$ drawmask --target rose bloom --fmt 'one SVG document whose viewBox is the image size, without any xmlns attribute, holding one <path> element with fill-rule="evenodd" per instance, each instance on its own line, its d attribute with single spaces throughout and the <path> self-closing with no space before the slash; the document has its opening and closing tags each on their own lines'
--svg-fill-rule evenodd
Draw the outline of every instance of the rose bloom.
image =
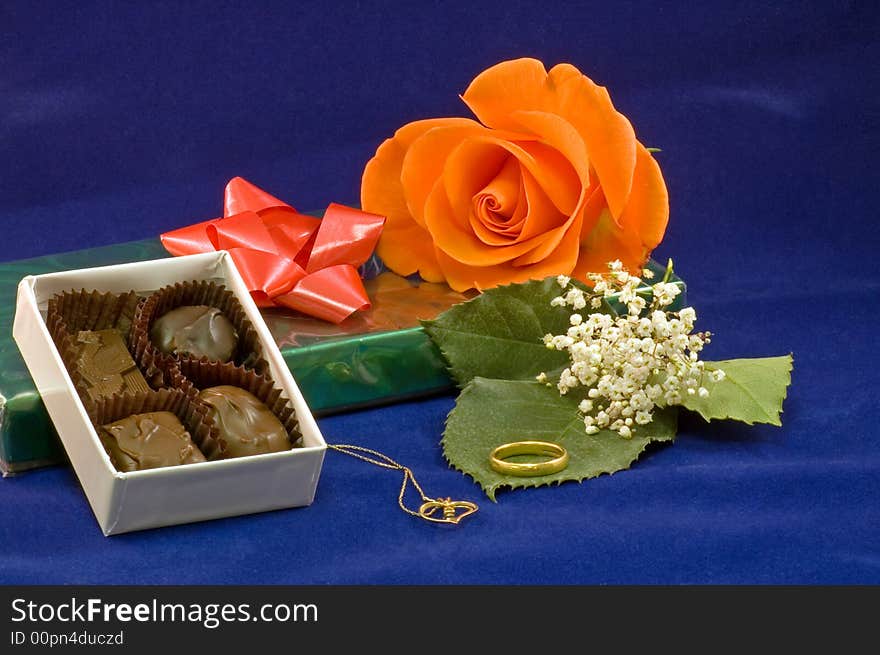
<svg viewBox="0 0 880 655">
<path fill-rule="evenodd" d="M 461 98 L 481 122 L 462 118 L 429 119 L 406 124 L 380 146 L 362 174 L 361 203 L 364 210 L 388 217 L 377 251 L 388 267 L 400 275 L 420 274 L 428 282 L 446 282 L 455 290 L 479 289 L 562 274 L 585 280 L 587 272 L 603 272 L 607 261 L 620 259 L 630 271 L 638 271 L 663 236 L 668 218 L 668 194 L 659 166 L 645 147 L 637 141 L 631 123 L 615 109 L 605 88 L 597 85 L 570 64 L 560 64 L 548 71 L 535 59 L 518 59 L 493 66 L 476 77 Z"/>
</svg>

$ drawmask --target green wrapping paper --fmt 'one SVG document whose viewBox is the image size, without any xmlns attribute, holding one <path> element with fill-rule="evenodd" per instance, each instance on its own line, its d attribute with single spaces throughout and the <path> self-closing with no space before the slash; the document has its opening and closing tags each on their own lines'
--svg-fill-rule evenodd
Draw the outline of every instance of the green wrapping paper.
<svg viewBox="0 0 880 655">
<path fill-rule="evenodd" d="M 357 313 L 338 326 L 282 309 L 263 309 L 265 321 L 314 414 L 320 415 L 388 403 L 449 390 L 454 386 L 446 371 L 444 359 L 420 325 L 419 319 L 430 319 L 469 297 L 443 285 L 423 282 L 389 273 L 375 257 L 361 269 L 372 304 L 370 311 Z M 65 461 L 65 455 L 41 399 L 11 335 L 17 286 L 23 276 L 169 257 L 158 239 L 150 239 L 0 264 L 0 470 L 8 474 Z M 648 266 L 661 278 L 664 268 L 652 261 Z M 683 292 L 675 306 L 685 303 Z"/>
</svg>

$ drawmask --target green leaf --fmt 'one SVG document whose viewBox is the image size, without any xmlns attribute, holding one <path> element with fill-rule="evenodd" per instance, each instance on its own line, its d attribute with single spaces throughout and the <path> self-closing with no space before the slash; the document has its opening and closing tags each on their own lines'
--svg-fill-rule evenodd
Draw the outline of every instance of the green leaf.
<svg viewBox="0 0 880 655">
<path fill-rule="evenodd" d="M 703 385 L 710 393 L 704 398 L 685 394 L 682 403 L 685 408 L 698 412 L 708 421 L 714 419 L 730 419 L 744 422 L 748 424 L 765 423 L 781 426 L 780 414 L 791 378 L 793 359 L 790 355 L 775 357 L 730 360 L 704 363 L 706 371 L 723 370 L 726 378 L 717 383 L 705 376 Z"/>
<path fill-rule="evenodd" d="M 556 389 L 537 382 L 500 380 L 474 377 L 458 397 L 456 406 L 449 415 L 442 443 L 445 456 L 453 467 L 472 477 L 492 500 L 500 487 L 520 488 L 535 487 L 572 480 L 579 481 L 628 468 L 652 441 L 672 441 L 675 437 L 677 412 L 674 408 L 655 410 L 654 421 L 646 426 L 639 426 L 630 440 L 609 431 L 601 431 L 594 435 L 587 435 L 577 408 L 580 397 L 576 395 L 560 396 Z M 570 459 L 568 467 L 558 473 L 540 477 L 517 477 L 502 475 L 489 468 L 489 453 L 500 444 L 521 440 L 541 440 L 561 444 L 569 451 Z"/>
<path fill-rule="evenodd" d="M 502 379 L 534 380 L 535 375 L 543 371 L 552 376 L 564 369 L 569 360 L 567 352 L 547 349 L 541 340 L 546 333 L 563 334 L 569 327 L 569 309 L 550 306 L 551 300 L 563 291 L 552 277 L 544 280 L 504 286 L 488 290 L 473 299 L 450 308 L 433 321 L 423 321 L 423 325 L 449 363 L 451 374 L 461 387 L 477 376 Z"/>
</svg>

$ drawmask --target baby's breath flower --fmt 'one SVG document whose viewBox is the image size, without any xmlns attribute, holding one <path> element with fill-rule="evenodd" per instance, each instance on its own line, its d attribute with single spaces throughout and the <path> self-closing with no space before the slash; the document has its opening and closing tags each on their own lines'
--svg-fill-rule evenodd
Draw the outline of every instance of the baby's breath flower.
<svg viewBox="0 0 880 655">
<path fill-rule="evenodd" d="M 587 306 L 587 301 L 584 292 L 574 286 L 565 294 L 565 304 L 570 306 L 577 310 L 582 309 Z"/>
<path fill-rule="evenodd" d="M 653 420 L 653 416 L 650 412 L 642 410 L 636 413 L 635 422 L 639 425 L 645 425 L 649 423 Z"/>
<path fill-rule="evenodd" d="M 683 394 L 705 398 L 711 393 L 703 384 L 705 374 L 715 383 L 726 377 L 721 369 L 706 373 L 698 355 L 710 340 L 710 332 L 692 333 L 697 314 L 690 306 L 674 313 L 668 309 L 680 292 L 679 285 L 667 282 L 670 270 L 661 282 L 648 286 L 638 277 L 627 272 L 619 260 L 608 263 L 608 273 L 586 275 L 593 288 L 587 292 L 571 284 L 568 276 L 559 276 L 556 281 L 563 289 L 563 293 L 551 301 L 551 305 L 573 308 L 566 335 L 544 335 L 543 341 L 548 348 L 567 351 L 572 363 L 561 374 L 556 388 L 563 396 L 580 386 L 587 391 L 578 406 L 587 434 L 595 434 L 604 429 L 615 431 L 623 438 L 631 438 L 635 432 L 653 421 L 653 411 L 658 406 L 682 404 Z M 593 310 L 600 310 L 604 299 L 614 296 L 626 307 L 626 312 L 616 316 L 598 311 L 585 315 L 579 311 L 588 306 Z M 640 274 L 647 280 L 655 277 L 649 269 L 643 269 Z M 536 378 L 546 383 L 546 373 Z"/>
</svg>

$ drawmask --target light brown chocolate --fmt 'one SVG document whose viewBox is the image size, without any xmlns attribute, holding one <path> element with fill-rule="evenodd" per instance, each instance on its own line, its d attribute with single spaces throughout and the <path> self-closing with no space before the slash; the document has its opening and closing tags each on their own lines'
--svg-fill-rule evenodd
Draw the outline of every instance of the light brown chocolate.
<svg viewBox="0 0 880 655">
<path fill-rule="evenodd" d="M 102 426 L 99 435 L 113 463 L 117 470 L 126 472 L 201 462 L 207 461 L 205 457 L 195 444 L 186 429 L 174 413 L 167 411 L 158 411 L 132 415 Z"/>
<path fill-rule="evenodd" d="M 229 385 L 222 385 L 203 389 L 197 397 L 209 407 L 208 415 L 214 422 L 223 452 L 222 458 L 230 458 L 284 451 L 291 448 L 290 440 L 286 429 L 277 416 L 262 402 L 252 394 L 241 388 Z"/>
<path fill-rule="evenodd" d="M 218 308 L 205 305 L 184 305 L 168 311 L 154 322 L 150 329 L 150 339 L 155 347 L 166 354 L 189 355 L 197 358 L 206 357 L 211 360 L 226 362 L 233 360 L 238 343 L 238 335 L 232 323 Z"/>
<path fill-rule="evenodd" d="M 131 393 L 149 390 L 146 380 L 136 365 L 119 332 L 113 329 L 105 329 L 94 331 L 78 331 L 75 340 L 76 355 L 75 366 L 80 376 L 80 382 L 92 400 L 120 393 Z"/>
</svg>

